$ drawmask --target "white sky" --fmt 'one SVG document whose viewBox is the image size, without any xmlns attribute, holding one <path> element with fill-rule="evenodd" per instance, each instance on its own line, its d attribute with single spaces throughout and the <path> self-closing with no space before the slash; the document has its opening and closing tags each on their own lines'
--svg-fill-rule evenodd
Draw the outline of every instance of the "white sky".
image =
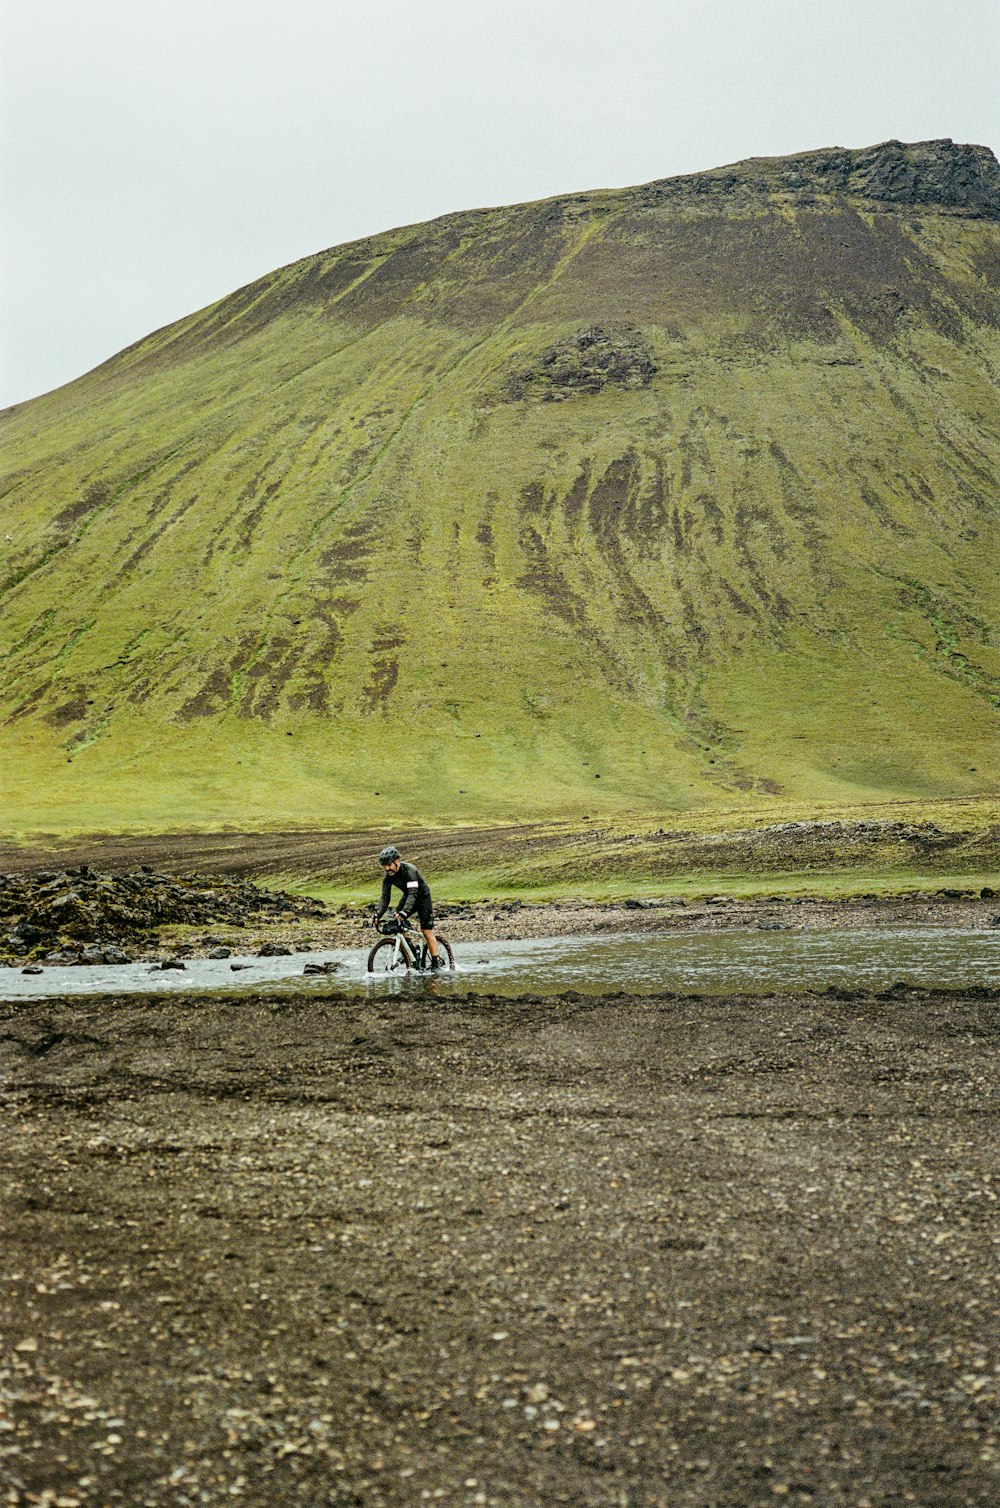
<svg viewBox="0 0 1000 1508">
<path fill-rule="evenodd" d="M 0 407 L 70 380 L 151 330 L 197 309 L 277 266 L 354 237 L 459 209 L 531 199 L 571 190 L 633 184 L 759 155 L 947 136 L 1000 148 L 1000 0 L 564 0 L 78 0 L 0 0 L 3 193 Z"/>
</svg>

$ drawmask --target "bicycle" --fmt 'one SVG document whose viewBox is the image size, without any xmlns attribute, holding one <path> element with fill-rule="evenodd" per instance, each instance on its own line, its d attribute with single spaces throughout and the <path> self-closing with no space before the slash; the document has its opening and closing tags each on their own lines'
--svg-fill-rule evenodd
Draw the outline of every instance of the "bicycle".
<svg viewBox="0 0 1000 1508">
<path fill-rule="evenodd" d="M 382 934 L 379 941 L 371 948 L 367 961 L 367 972 L 371 975 L 409 974 L 413 970 L 430 973 L 434 972 L 430 966 L 431 955 L 426 940 L 421 938 L 419 943 L 407 933 L 411 932 L 408 918 L 386 923 L 374 922 L 376 929 Z M 439 933 L 435 933 L 443 966 L 442 971 L 455 971 L 454 955 L 450 943 Z"/>
</svg>

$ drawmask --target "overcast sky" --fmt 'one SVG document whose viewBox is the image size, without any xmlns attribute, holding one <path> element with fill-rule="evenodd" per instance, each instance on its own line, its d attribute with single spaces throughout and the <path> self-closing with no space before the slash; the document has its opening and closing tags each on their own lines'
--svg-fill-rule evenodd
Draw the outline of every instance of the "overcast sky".
<svg viewBox="0 0 1000 1508">
<path fill-rule="evenodd" d="M 761 155 L 942 136 L 1000 147 L 996 81 L 1000 74 L 1000 0 L 556 0 L 350 0 L 0 0 L 3 158 L 1 407 L 67 382 L 134 340 L 280 265 L 354 237 L 463 208 L 521 201 L 570 190 L 632 184 Z"/>
</svg>

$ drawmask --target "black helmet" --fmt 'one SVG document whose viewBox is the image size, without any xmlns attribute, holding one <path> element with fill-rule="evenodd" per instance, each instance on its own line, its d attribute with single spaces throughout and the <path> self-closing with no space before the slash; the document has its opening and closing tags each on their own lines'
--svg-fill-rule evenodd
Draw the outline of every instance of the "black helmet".
<svg viewBox="0 0 1000 1508">
<path fill-rule="evenodd" d="M 386 846 L 379 854 L 378 861 L 381 866 L 385 866 L 400 858 L 399 850 L 394 846 Z"/>
</svg>

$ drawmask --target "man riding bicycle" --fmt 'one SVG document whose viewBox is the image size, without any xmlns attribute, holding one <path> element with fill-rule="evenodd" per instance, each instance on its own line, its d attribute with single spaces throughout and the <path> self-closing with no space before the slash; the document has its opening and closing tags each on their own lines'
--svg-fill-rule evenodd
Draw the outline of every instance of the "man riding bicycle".
<svg viewBox="0 0 1000 1508">
<path fill-rule="evenodd" d="M 434 920 L 431 893 L 427 882 L 415 866 L 402 860 L 397 848 L 389 845 L 379 853 L 379 862 L 384 872 L 380 902 L 374 918 L 376 926 L 391 904 L 393 886 L 403 893 L 402 903 L 396 910 L 396 917 L 402 921 L 416 911 L 430 955 L 430 967 L 437 970 L 443 966 L 434 929 Z"/>
</svg>

